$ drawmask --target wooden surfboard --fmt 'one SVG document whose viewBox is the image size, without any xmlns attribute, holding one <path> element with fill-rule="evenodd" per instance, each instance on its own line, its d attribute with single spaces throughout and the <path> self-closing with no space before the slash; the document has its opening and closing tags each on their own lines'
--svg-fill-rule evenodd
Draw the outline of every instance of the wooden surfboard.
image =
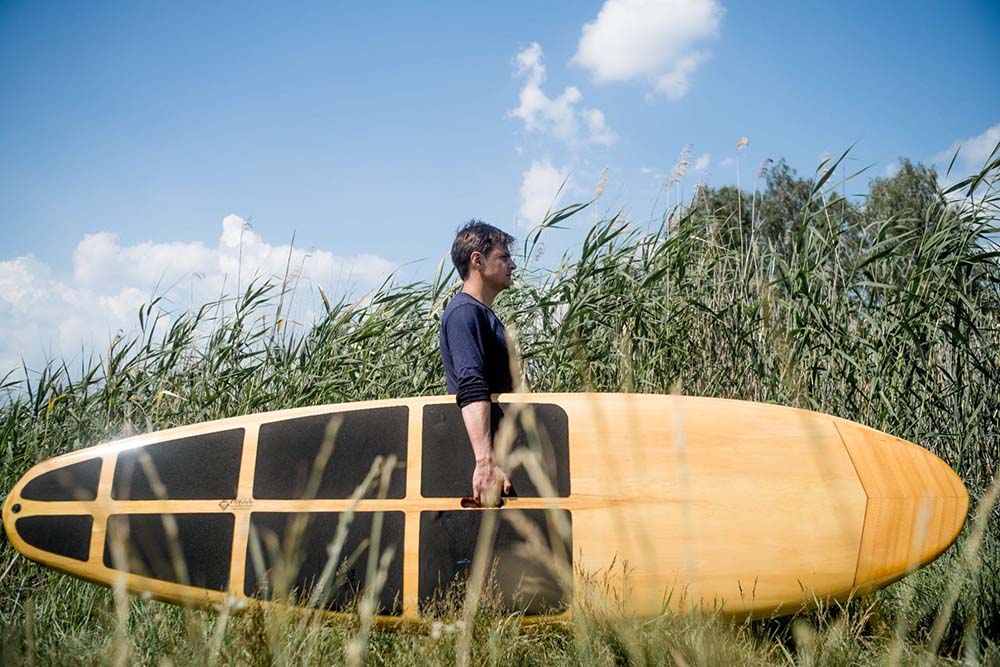
<svg viewBox="0 0 1000 667">
<path fill-rule="evenodd" d="M 206 606 L 293 598 L 334 614 L 347 612 L 383 557 L 377 621 L 384 624 L 415 622 L 432 611 L 444 588 L 468 575 L 483 528 L 491 528 L 492 550 L 486 553 L 502 604 L 537 621 L 571 616 L 573 600 L 589 599 L 592 581 L 616 591 L 623 611 L 645 616 L 693 606 L 761 617 L 790 613 L 819 600 L 866 593 L 892 582 L 937 557 L 955 540 L 967 516 L 968 495 L 959 477 L 926 449 L 853 422 L 809 411 L 740 401 L 678 396 L 611 394 L 509 394 L 496 397 L 495 418 L 504 413 L 496 437 L 517 495 L 496 510 L 462 508 L 475 462 L 454 396 L 351 403 L 265 413 L 164 430 L 69 453 L 35 465 L 12 489 L 3 506 L 3 523 L 13 547 L 32 560 L 80 578 L 177 603 Z M 393 466 L 371 472 L 376 458 Z M 352 499 L 367 476 L 370 484 Z"/>
</svg>

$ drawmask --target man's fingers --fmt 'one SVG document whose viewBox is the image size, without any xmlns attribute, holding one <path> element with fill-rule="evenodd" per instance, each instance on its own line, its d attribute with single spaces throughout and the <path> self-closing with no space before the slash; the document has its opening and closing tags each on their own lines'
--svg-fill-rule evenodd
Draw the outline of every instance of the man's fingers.
<svg viewBox="0 0 1000 667">
<path fill-rule="evenodd" d="M 472 498 L 479 505 L 483 507 L 498 507 L 502 505 L 502 495 L 511 493 L 512 485 L 504 471 L 500 467 L 494 466 L 485 466 L 481 469 L 478 465 L 473 477 L 472 482 Z"/>
<path fill-rule="evenodd" d="M 512 488 L 512 485 L 507 474 L 503 469 L 497 468 L 497 472 L 502 480 L 502 488 L 504 494 L 509 494 Z"/>
</svg>

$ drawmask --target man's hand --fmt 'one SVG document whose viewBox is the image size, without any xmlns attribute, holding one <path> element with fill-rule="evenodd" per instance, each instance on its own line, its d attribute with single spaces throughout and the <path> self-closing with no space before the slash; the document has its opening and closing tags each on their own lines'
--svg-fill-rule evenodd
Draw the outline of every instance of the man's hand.
<svg viewBox="0 0 1000 667">
<path fill-rule="evenodd" d="M 475 456 L 476 466 L 472 480 L 473 497 L 476 502 L 487 507 L 499 507 L 501 491 L 509 493 L 512 487 L 506 475 L 495 463 L 493 451 L 490 425 L 491 413 L 491 403 L 487 401 L 477 401 L 462 407 L 463 418 Z"/>
<path fill-rule="evenodd" d="M 472 477 L 472 487 L 474 500 L 484 507 L 500 507 L 501 491 L 508 494 L 511 489 L 511 484 L 505 472 L 495 465 L 492 458 L 480 462 L 478 461 Z"/>
</svg>

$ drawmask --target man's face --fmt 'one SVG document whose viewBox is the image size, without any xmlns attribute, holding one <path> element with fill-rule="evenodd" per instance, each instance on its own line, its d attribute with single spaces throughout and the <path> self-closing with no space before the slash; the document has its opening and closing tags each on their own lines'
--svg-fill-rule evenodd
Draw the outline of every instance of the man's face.
<svg viewBox="0 0 1000 667">
<path fill-rule="evenodd" d="M 481 271 L 483 282 L 499 291 L 510 287 L 513 270 L 517 268 L 507 248 L 499 247 L 492 249 L 485 259 L 481 259 L 482 266 Z"/>
</svg>

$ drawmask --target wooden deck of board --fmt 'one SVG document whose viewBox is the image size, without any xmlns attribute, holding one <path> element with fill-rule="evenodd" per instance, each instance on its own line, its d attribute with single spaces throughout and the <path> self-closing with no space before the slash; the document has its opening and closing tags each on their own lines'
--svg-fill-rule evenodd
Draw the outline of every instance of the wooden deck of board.
<svg viewBox="0 0 1000 667">
<path fill-rule="evenodd" d="M 727 612 L 765 616 L 795 610 L 817 597 L 842 597 L 879 588 L 938 556 L 958 535 L 968 510 L 968 495 L 952 469 L 924 449 L 853 422 L 803 410 L 729 400 L 670 396 L 606 394 L 501 395 L 498 400 L 525 407 L 541 403 L 560 405 L 568 414 L 571 491 L 567 497 L 511 499 L 499 515 L 521 508 L 558 508 L 571 511 L 576 594 L 591 574 L 626 593 L 628 611 L 653 616 L 665 608 L 724 605 Z M 417 620 L 420 512 L 459 510 L 460 498 L 426 498 L 421 494 L 423 407 L 453 402 L 452 396 L 320 406 L 253 415 L 156 432 L 67 454 L 34 466 L 12 490 L 3 508 L 3 521 L 14 546 L 30 558 L 55 569 L 106 585 L 123 580 L 128 590 L 183 604 L 228 604 L 242 599 L 250 518 L 253 512 L 401 511 L 405 516 L 401 618 L 381 617 L 385 624 Z M 393 499 L 266 500 L 253 497 L 259 425 L 299 417 L 388 406 L 408 407 L 405 497 Z M 119 572 L 105 566 L 102 558 L 109 514 L 212 513 L 231 513 L 235 522 L 228 592 L 211 591 Z M 124 449 L 236 427 L 245 428 L 236 497 L 198 500 L 114 500 L 111 493 L 116 457 Z M 13 528 L 16 519 L 31 515 L 86 515 L 94 517 L 89 558 L 83 562 L 39 550 L 24 542 Z M 103 461 L 96 499 L 54 502 L 23 499 L 19 494 L 29 480 L 54 469 L 96 457 Z"/>
</svg>

